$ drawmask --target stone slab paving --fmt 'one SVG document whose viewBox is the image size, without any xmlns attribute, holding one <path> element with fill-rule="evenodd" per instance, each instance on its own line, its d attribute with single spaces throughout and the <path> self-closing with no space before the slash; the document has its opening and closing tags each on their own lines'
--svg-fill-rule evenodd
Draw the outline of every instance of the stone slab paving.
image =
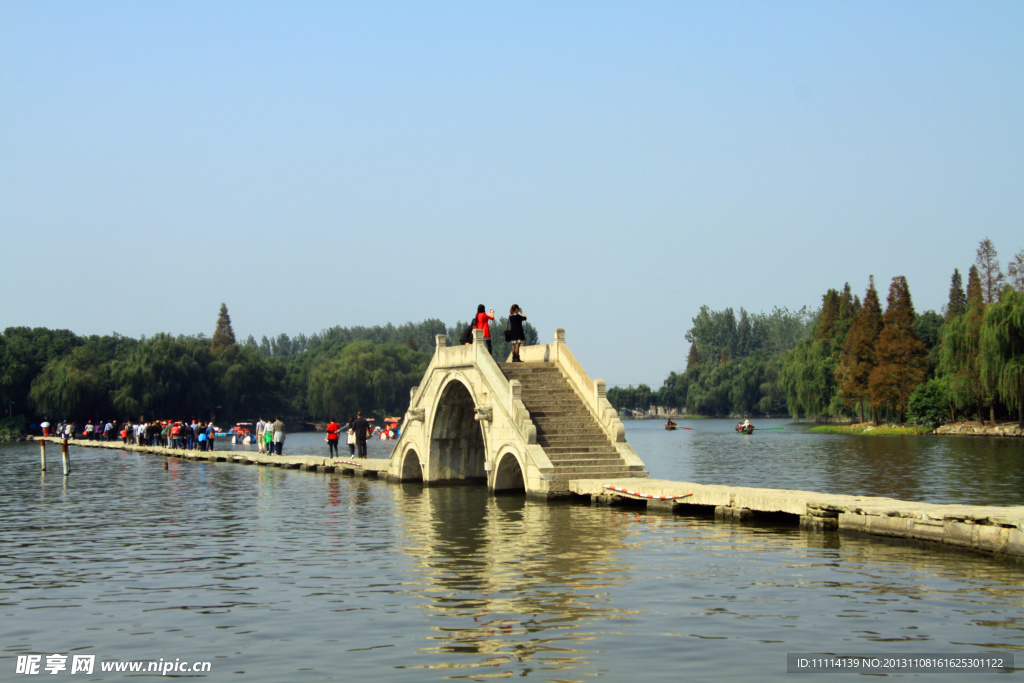
<svg viewBox="0 0 1024 683">
<path fill-rule="evenodd" d="M 608 502 L 618 499 L 647 500 L 685 511 L 685 506 L 701 506 L 714 509 L 716 516 L 728 519 L 756 518 L 758 513 L 785 513 L 799 517 L 801 525 L 818 530 L 847 530 L 885 536 L 931 541 L 988 552 L 1004 554 L 1024 559 L 1024 506 L 987 506 L 923 503 L 880 497 L 827 494 L 808 491 L 736 487 L 652 479 L 580 479 L 569 482 L 569 492 Z"/>
<path fill-rule="evenodd" d="M 359 459 L 337 458 L 307 455 L 273 455 L 251 451 L 219 450 L 207 451 L 176 449 L 157 446 L 141 446 L 133 444 L 125 444 L 120 441 L 102 441 L 70 440 L 69 445 L 75 447 L 116 449 L 198 461 L 223 461 L 295 469 L 323 471 L 338 471 L 377 476 L 385 475 L 389 464 L 389 459 Z M 51 443 L 60 444 L 60 440 L 54 436 L 43 439 Z"/>
</svg>

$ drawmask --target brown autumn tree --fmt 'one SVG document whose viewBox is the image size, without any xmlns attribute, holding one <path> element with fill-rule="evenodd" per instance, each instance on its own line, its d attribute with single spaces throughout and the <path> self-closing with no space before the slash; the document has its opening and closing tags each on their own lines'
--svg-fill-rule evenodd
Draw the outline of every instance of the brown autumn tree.
<svg viewBox="0 0 1024 683">
<path fill-rule="evenodd" d="M 868 380 L 875 365 L 875 347 L 882 328 L 882 311 L 872 275 L 865 297 L 851 323 L 835 375 L 837 388 L 847 405 L 852 406 L 856 405 L 859 410 L 860 421 L 864 422 L 864 404 L 869 401 L 870 395 Z"/>
<path fill-rule="evenodd" d="M 875 348 L 876 366 L 872 371 L 868 380 L 872 406 L 877 409 L 888 408 L 896 413 L 898 423 L 902 423 L 909 398 L 914 389 L 928 377 L 927 349 L 917 336 L 914 327 L 915 314 L 908 285 L 905 276 L 895 276 L 892 281 L 887 301 L 887 309 L 882 318 L 883 326 Z"/>
<path fill-rule="evenodd" d="M 235 345 L 236 342 L 226 304 L 222 303 L 220 309 L 215 330 L 211 342 L 211 348 L 214 353 L 218 352 Z"/>
</svg>

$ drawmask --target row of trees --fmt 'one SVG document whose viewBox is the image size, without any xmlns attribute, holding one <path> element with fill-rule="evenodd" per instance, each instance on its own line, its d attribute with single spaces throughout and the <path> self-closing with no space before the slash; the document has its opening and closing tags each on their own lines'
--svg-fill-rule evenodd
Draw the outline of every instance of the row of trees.
<svg viewBox="0 0 1024 683">
<path fill-rule="evenodd" d="M 818 311 L 777 309 L 770 314 L 752 315 L 741 309 L 738 318 L 730 308 L 718 313 L 702 307 L 686 337 L 691 342 L 685 373 L 671 373 L 657 393 L 642 387 L 609 390 L 609 400 L 618 407 L 644 410 L 653 405 L 686 409 L 689 413 L 715 416 L 791 414 L 794 418 L 881 419 L 884 415 L 901 422 L 908 414 L 917 421 L 936 423 L 955 420 L 969 413 L 995 421 L 997 414 L 1014 411 L 1024 427 L 1024 250 L 1016 255 L 1003 274 L 994 245 L 986 238 L 979 246 L 965 291 L 959 270 L 954 270 L 945 312 L 915 313 L 908 284 L 903 276 L 892 278 L 884 312 L 872 277 L 862 302 L 846 285 L 843 290 L 828 290 Z"/>
<path fill-rule="evenodd" d="M 222 305 L 213 337 L 159 335 L 138 340 L 118 335 L 80 337 L 67 330 L 19 327 L 7 328 L 0 337 L 0 400 L 6 413 L 40 419 L 84 421 L 90 419 L 188 418 L 234 420 L 278 416 L 306 422 L 348 418 L 358 410 L 380 416 L 402 414 L 407 409 L 410 389 L 419 383 L 433 350 L 436 333 L 458 337 L 459 324 L 449 329 L 437 320 L 369 328 L 331 328 L 316 335 L 291 338 L 285 335 L 258 343 L 251 337 L 241 344 L 236 343 L 226 305 Z M 495 339 L 496 357 L 502 358 L 504 340 Z M 536 330 L 527 324 L 528 341 L 537 342 Z"/>
</svg>

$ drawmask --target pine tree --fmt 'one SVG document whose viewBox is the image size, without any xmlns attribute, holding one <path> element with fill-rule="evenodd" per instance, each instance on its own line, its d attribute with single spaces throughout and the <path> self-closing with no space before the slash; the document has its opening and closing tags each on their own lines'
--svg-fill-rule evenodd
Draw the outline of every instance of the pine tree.
<svg viewBox="0 0 1024 683">
<path fill-rule="evenodd" d="M 1007 278 L 1012 287 L 1018 292 L 1024 292 L 1024 250 L 1020 250 L 1008 264 L 1007 274 Z"/>
<path fill-rule="evenodd" d="M 696 369 L 700 362 L 696 343 L 691 343 L 688 355 L 687 362 L 686 371 L 690 371 L 692 369 Z"/>
<path fill-rule="evenodd" d="M 978 303 L 983 305 L 984 302 L 980 275 L 977 265 L 972 265 L 969 271 L 968 282 L 966 293 L 968 308 L 975 299 Z"/>
<path fill-rule="evenodd" d="M 875 346 L 882 327 L 882 311 L 872 275 L 865 297 L 849 329 L 841 358 L 836 370 L 837 387 L 848 406 L 858 405 L 860 421 L 864 423 L 864 404 L 870 397 L 868 380 L 875 365 Z"/>
<path fill-rule="evenodd" d="M 226 304 L 222 303 L 220 309 L 215 330 L 211 342 L 211 349 L 216 353 L 235 345 L 236 342 Z"/>
<path fill-rule="evenodd" d="M 830 288 L 822 298 L 822 307 L 818 322 L 816 333 L 816 339 L 831 339 L 835 337 L 836 331 L 835 326 L 840 314 L 840 309 L 841 297 L 838 291 Z"/>
<path fill-rule="evenodd" d="M 914 330 L 915 314 L 908 285 L 905 276 L 895 276 L 892 281 L 887 301 L 887 309 L 882 318 L 883 325 L 875 351 L 877 363 L 869 378 L 869 384 L 872 406 L 876 408 L 889 408 L 896 413 L 898 422 L 902 423 L 909 398 L 914 389 L 927 378 L 927 351 Z"/>
<path fill-rule="evenodd" d="M 958 269 L 954 269 L 949 292 L 949 300 L 945 312 L 945 319 L 947 322 L 964 313 L 967 306 L 967 297 L 963 289 L 962 278 Z"/>
<path fill-rule="evenodd" d="M 1000 268 L 996 250 L 990 239 L 986 237 L 979 245 L 976 257 L 976 265 L 978 266 L 982 289 L 985 303 L 991 303 L 996 300 L 1002 288 L 1004 276 Z"/>
</svg>

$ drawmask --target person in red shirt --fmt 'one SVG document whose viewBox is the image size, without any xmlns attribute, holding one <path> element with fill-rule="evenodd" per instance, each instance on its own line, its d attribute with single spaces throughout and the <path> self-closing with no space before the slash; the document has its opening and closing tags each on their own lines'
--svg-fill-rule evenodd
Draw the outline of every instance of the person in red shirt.
<svg viewBox="0 0 1024 683">
<path fill-rule="evenodd" d="M 328 443 L 330 456 L 338 457 L 338 445 L 339 437 L 338 433 L 340 426 L 333 420 L 331 420 L 326 427 L 327 434 L 326 439 Z"/>
<path fill-rule="evenodd" d="M 476 329 L 482 329 L 484 341 L 489 354 L 492 353 L 492 346 L 489 321 L 494 319 L 494 311 L 492 308 L 489 314 L 485 312 L 485 308 L 483 304 L 479 304 L 476 316 Z"/>
</svg>

